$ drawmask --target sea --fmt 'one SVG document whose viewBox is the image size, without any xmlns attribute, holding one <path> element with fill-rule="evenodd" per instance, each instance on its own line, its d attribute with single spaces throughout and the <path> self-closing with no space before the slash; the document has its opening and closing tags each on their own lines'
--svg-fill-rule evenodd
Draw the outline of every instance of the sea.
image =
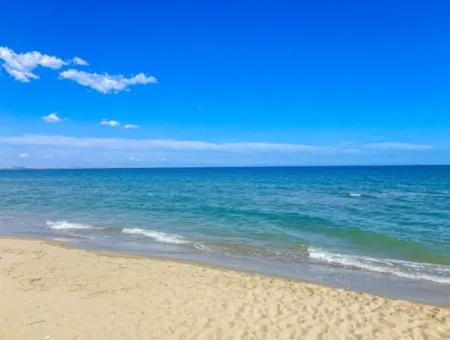
<svg viewBox="0 0 450 340">
<path fill-rule="evenodd" d="M 450 306 L 450 166 L 347 166 L 343 167 L 268 167 L 105 169 L 41 170 L 0 170 L 0 235 L 30 237 L 61 241 L 73 246 L 194 261 L 239 270 L 292 278 L 390 297 Z"/>
</svg>

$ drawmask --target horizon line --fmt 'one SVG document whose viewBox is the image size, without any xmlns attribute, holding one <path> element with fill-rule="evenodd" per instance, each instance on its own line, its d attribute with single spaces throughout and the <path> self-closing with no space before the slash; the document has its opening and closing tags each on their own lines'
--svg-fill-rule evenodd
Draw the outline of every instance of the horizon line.
<svg viewBox="0 0 450 340">
<path fill-rule="evenodd" d="M 321 168 L 344 167 L 433 167 L 445 167 L 450 166 L 450 162 L 449 164 L 367 164 L 331 165 L 245 165 L 201 166 L 176 166 L 132 167 L 59 167 L 39 168 L 18 166 L 6 167 L 0 167 L 0 170 L 51 170 L 110 170 L 127 169 L 131 170 L 135 169 L 139 170 L 152 169 L 212 169 L 235 168 L 315 168 L 319 167 Z"/>
</svg>

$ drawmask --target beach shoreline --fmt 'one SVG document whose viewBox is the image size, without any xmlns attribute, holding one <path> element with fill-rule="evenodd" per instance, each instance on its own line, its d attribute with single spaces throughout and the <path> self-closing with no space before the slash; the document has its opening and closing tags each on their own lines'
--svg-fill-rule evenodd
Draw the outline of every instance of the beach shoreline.
<svg viewBox="0 0 450 340">
<path fill-rule="evenodd" d="M 450 307 L 397 300 L 291 279 L 251 272 L 244 272 L 193 261 L 79 248 L 61 242 L 28 238 L 0 237 L 0 255 L 1 295 L 0 339 L 92 339 L 155 338 L 159 339 L 198 338 L 242 338 L 255 339 L 322 338 L 326 339 L 353 338 L 371 339 L 376 338 L 423 338 L 440 339 L 450 335 Z"/>
<path fill-rule="evenodd" d="M 0 199 L 4 212 L 0 219 L 1 234 L 59 240 L 78 247 L 190 260 L 242 271 L 248 271 L 284 277 L 392 298 L 450 306 L 450 255 L 446 230 L 450 216 L 448 212 L 448 167 L 379 167 L 281 168 L 140 169 L 13 171 L 2 172 L 0 180 L 4 194 Z M 431 179 L 424 186 L 423 178 Z"/>
<path fill-rule="evenodd" d="M 334 289 L 346 291 L 396 301 L 400 301 L 423 305 L 450 309 L 450 305 L 446 304 L 414 300 L 403 298 L 392 297 L 361 290 L 348 288 L 306 279 L 267 273 L 256 270 L 246 269 L 242 268 L 238 269 L 213 262 L 208 262 L 200 260 L 185 258 L 149 254 L 137 252 L 133 252 L 117 249 L 107 249 L 91 247 L 80 244 L 79 245 L 56 239 L 41 238 L 33 236 L 18 236 L 4 235 L 0 237 L 0 242 L 3 240 L 11 240 L 36 241 L 52 246 L 75 250 L 79 250 L 89 252 L 96 256 L 105 256 L 115 258 L 125 258 L 175 263 L 183 265 L 189 265 L 203 267 L 214 270 L 244 274 L 252 276 L 259 276 L 264 278 L 284 280 L 288 282 L 312 285 L 330 289 Z"/>
</svg>

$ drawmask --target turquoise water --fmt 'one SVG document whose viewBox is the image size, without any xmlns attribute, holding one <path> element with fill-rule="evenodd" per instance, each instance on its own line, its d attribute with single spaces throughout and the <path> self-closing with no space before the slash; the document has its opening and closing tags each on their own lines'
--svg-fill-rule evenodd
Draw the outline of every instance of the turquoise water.
<svg viewBox="0 0 450 340">
<path fill-rule="evenodd" d="M 232 266 L 278 273 L 277 267 L 288 273 L 307 273 L 309 279 L 325 282 L 333 281 L 343 273 L 353 276 L 375 275 L 376 279 L 387 282 L 397 279 L 403 284 L 417 282 L 435 291 L 450 289 L 450 166 L 406 166 L 402 167 L 293 167 L 247 168 L 160 169 L 60 170 L 0 170 L 0 231 L 5 234 L 40 236 L 84 245 L 184 258 L 200 258 L 212 262 L 230 262 Z"/>
</svg>

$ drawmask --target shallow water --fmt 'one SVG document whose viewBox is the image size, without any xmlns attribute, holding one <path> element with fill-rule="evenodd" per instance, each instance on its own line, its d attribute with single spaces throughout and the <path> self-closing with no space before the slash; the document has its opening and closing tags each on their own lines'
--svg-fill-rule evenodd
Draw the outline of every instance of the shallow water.
<svg viewBox="0 0 450 340">
<path fill-rule="evenodd" d="M 77 245 L 199 260 L 231 267 L 293 277 L 391 296 L 430 302 L 450 304 L 450 166 L 404 167 L 294 167 L 248 168 L 160 169 L 57 170 L 0 170 L 0 231 L 6 235 L 26 235 L 64 240 Z"/>
</svg>

